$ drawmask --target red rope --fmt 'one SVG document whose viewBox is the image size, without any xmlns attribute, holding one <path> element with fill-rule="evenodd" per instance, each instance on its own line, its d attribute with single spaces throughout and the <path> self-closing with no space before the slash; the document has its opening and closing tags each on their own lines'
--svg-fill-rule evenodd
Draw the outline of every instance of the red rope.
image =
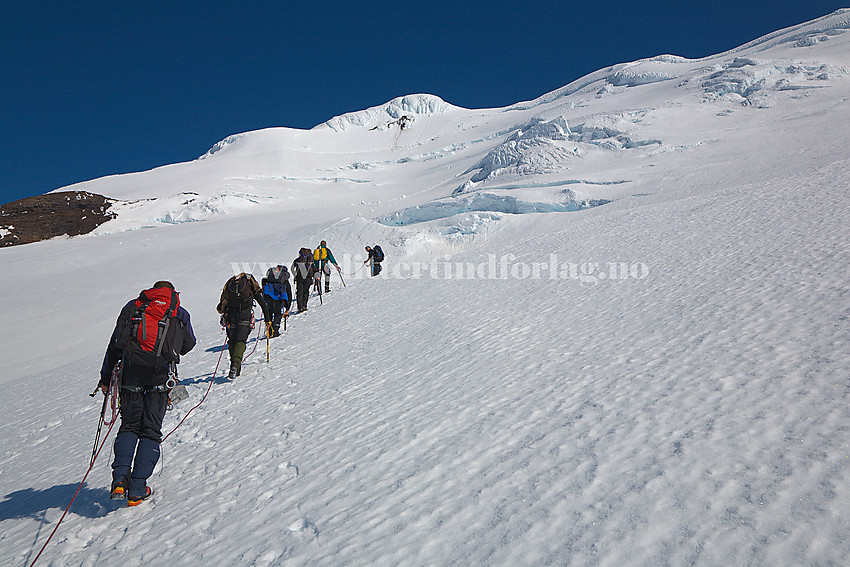
<svg viewBox="0 0 850 567">
<path fill-rule="evenodd" d="M 262 327 L 258 325 L 257 328 L 257 336 L 255 342 L 255 344 L 253 348 L 248 355 L 244 356 L 243 361 L 253 354 L 257 347 L 260 341 L 260 331 Z M 265 320 L 263 320 L 264 325 L 265 324 Z"/>
<path fill-rule="evenodd" d="M 162 439 L 162 443 L 173 433 L 179 428 L 189 415 L 203 403 L 211 389 L 213 383 L 223 355 L 223 353 L 227 345 L 226 341 L 224 346 L 222 349 L 213 374 L 207 389 L 202 398 L 198 403 L 198 404 L 191 408 L 175 427 Z"/>
<path fill-rule="evenodd" d="M 112 419 L 109 423 L 109 427 L 89 466 L 74 495 L 64 511 L 61 517 L 31 564 L 30 567 L 34 566 L 37 561 L 58 529 L 79 493 L 94 465 L 96 460 L 105 444 L 113 427 L 117 421 L 115 413 L 113 413 Z M 106 395 L 112 393 L 113 403 L 114 405 L 115 396 L 112 392 L 112 385 Z M 101 416 L 102 421 L 105 415 L 106 407 L 105 405 L 104 410 Z"/>
<path fill-rule="evenodd" d="M 112 429 L 117 421 L 118 411 L 118 405 L 114 391 L 117 385 L 115 382 L 115 374 L 113 374 L 113 381 L 110 385 L 110 388 L 106 395 L 112 394 L 112 399 L 111 403 L 112 415 L 110 420 L 106 421 L 105 416 L 107 404 L 105 404 L 100 418 L 104 424 L 110 425 L 107 432 L 93 457 L 87 470 L 74 495 L 64 511 L 60 519 L 29 567 L 33 567 L 44 551 L 66 516 L 71 506 L 74 502 L 93 467 L 95 462 L 106 442 Z M 219 367 L 225 349 L 223 347 L 207 389 L 200 401 L 195 406 L 191 408 L 175 427 L 160 441 L 163 442 L 180 427 L 190 414 L 204 402 L 210 391 Z M 258 343 L 259 343 L 260 327 L 258 327 L 257 337 L 254 347 L 245 359 L 255 351 Z M 228 346 L 226 341 L 224 347 Z"/>
<path fill-rule="evenodd" d="M 29 567 L 33 567 L 58 529 L 78 495 L 89 474 L 93 468 L 95 462 L 106 442 L 112 429 L 117 421 L 117 404 L 115 395 L 113 393 L 111 406 L 112 412 L 111 420 L 107 422 L 104 418 L 106 411 L 106 404 L 101 415 L 102 422 L 109 425 L 107 432 L 103 439 L 100 446 L 91 461 L 90 465 L 71 500 L 64 511 L 60 519 Z M 174 429 L 165 436 L 162 440 L 163 442 L 180 427 L 187 417 L 204 402 L 210 390 L 222 358 L 225 349 L 223 348 L 220 355 L 208 388 L 204 395 L 198 404 L 191 408 Z M 111 394 L 114 384 L 113 382 L 107 395 Z"/>
</svg>

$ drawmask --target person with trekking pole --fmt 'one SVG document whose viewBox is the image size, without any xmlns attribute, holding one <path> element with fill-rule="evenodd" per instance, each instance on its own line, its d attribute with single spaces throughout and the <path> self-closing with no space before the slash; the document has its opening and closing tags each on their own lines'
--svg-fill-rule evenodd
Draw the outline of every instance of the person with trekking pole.
<svg viewBox="0 0 850 567">
<path fill-rule="evenodd" d="M 253 276 L 244 272 L 230 278 L 224 286 L 217 309 L 222 315 L 222 323 L 226 329 L 231 364 L 228 377 L 231 381 L 241 374 L 241 366 L 249 336 L 254 326 L 254 318 L 253 305 L 255 301 L 261 308 L 268 333 L 270 333 L 271 319 L 268 307 L 264 299 L 262 289 Z"/>
<path fill-rule="evenodd" d="M 291 304 L 292 292 L 289 280 L 289 272 L 285 266 L 281 265 L 269 268 L 265 277 L 262 281 L 264 298 L 271 314 L 271 331 L 269 334 L 271 338 L 281 336 L 279 331 L 282 317 L 284 320 L 289 314 Z"/>
<path fill-rule="evenodd" d="M 197 341 L 193 331 L 188 311 L 180 304 L 179 295 L 169 281 L 157 281 L 151 289 L 144 290 L 122 308 L 108 345 L 101 370 L 98 386 L 105 396 L 109 393 L 114 374 L 120 402 L 119 407 L 121 422 L 113 447 L 111 499 L 126 499 L 127 506 L 136 506 L 152 494 L 147 481 L 160 457 L 161 429 L 168 402 L 169 390 L 176 384 L 176 366 L 181 357 L 193 349 Z"/>
<path fill-rule="evenodd" d="M 306 311 L 309 298 L 311 285 L 313 284 L 315 271 L 313 257 L 313 253 L 310 248 L 302 247 L 299 251 L 299 255 L 293 262 L 290 270 L 295 280 L 296 286 L 296 304 L 298 314 Z"/>
<path fill-rule="evenodd" d="M 322 240 L 318 248 L 313 252 L 314 266 L 316 273 L 316 279 L 320 287 L 323 273 L 324 275 L 324 293 L 328 293 L 331 291 L 330 286 L 331 269 L 329 264 L 333 264 L 341 275 L 341 270 L 329 248 L 327 248 L 326 241 Z"/>
</svg>

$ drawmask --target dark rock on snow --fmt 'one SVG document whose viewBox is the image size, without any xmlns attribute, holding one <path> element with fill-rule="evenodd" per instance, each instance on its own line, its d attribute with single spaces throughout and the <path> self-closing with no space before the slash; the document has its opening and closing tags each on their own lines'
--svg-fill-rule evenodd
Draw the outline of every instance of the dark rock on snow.
<svg viewBox="0 0 850 567">
<path fill-rule="evenodd" d="M 89 233 L 98 226 L 115 217 L 109 210 L 115 201 L 100 195 L 81 191 L 69 191 L 52 193 L 22 199 L 0 206 L 0 247 L 31 243 L 62 235 L 75 236 Z"/>
</svg>

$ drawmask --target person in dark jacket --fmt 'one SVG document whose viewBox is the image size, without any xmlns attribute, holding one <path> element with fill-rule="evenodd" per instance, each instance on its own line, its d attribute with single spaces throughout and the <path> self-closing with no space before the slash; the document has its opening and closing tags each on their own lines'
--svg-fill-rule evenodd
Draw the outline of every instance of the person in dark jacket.
<svg viewBox="0 0 850 567">
<path fill-rule="evenodd" d="M 380 255 L 378 254 L 377 250 L 369 246 L 366 246 L 365 249 L 367 253 L 367 258 L 364 262 L 364 264 L 369 264 L 371 269 L 371 276 L 374 277 L 380 274 L 382 268 L 381 265 L 382 258 L 379 259 Z"/>
<path fill-rule="evenodd" d="M 270 268 L 262 282 L 264 298 L 271 314 L 271 328 L 270 337 L 277 337 L 281 335 L 279 331 L 282 317 L 288 317 L 291 304 L 292 294 L 291 286 L 289 280 L 289 272 L 285 266 L 281 265 Z"/>
<path fill-rule="evenodd" d="M 298 311 L 300 313 L 307 310 L 307 306 L 310 293 L 310 289 L 313 282 L 315 271 L 313 257 L 313 253 L 310 248 L 302 247 L 299 252 L 299 256 L 293 262 L 290 270 L 296 282 L 296 299 Z"/>
<path fill-rule="evenodd" d="M 224 285 L 217 310 L 221 315 L 226 328 L 231 362 L 228 378 L 232 380 L 241 374 L 241 365 L 249 335 L 253 327 L 253 302 L 256 301 L 262 309 L 264 319 L 270 334 L 271 320 L 269 310 L 263 296 L 262 289 L 253 276 L 244 272 L 232 277 Z"/>
<path fill-rule="evenodd" d="M 105 354 L 98 386 L 106 396 L 109 389 L 113 370 L 120 360 L 120 408 L 121 424 L 114 443 L 113 479 L 111 487 L 111 499 L 126 499 L 129 506 L 136 506 L 152 493 L 146 483 L 160 457 L 161 429 L 168 402 L 168 383 L 171 372 L 175 376 L 179 357 L 191 351 L 196 342 L 188 311 L 181 306 L 173 285 L 167 281 L 157 281 L 151 289 L 143 291 L 137 299 L 131 301 L 122 309 Z M 167 355 L 155 356 L 151 353 L 143 353 L 119 344 L 129 337 L 129 331 L 121 332 L 132 327 L 139 305 L 157 301 L 164 303 L 170 300 L 175 308 L 169 323 L 169 331 L 164 333 L 162 341 L 172 343 L 162 349 Z M 145 354 L 153 356 L 154 365 L 149 366 Z"/>
</svg>

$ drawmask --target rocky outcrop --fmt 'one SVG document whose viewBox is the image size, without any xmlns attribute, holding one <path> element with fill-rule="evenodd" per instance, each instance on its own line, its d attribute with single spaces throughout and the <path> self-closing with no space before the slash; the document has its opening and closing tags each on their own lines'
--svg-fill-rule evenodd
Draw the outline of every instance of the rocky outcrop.
<svg viewBox="0 0 850 567">
<path fill-rule="evenodd" d="M 110 208 L 115 201 L 100 195 L 81 191 L 69 191 L 52 193 L 22 199 L 0 206 L 0 247 L 32 243 L 62 235 L 73 236 L 87 234 L 103 223 L 115 217 Z"/>
</svg>

